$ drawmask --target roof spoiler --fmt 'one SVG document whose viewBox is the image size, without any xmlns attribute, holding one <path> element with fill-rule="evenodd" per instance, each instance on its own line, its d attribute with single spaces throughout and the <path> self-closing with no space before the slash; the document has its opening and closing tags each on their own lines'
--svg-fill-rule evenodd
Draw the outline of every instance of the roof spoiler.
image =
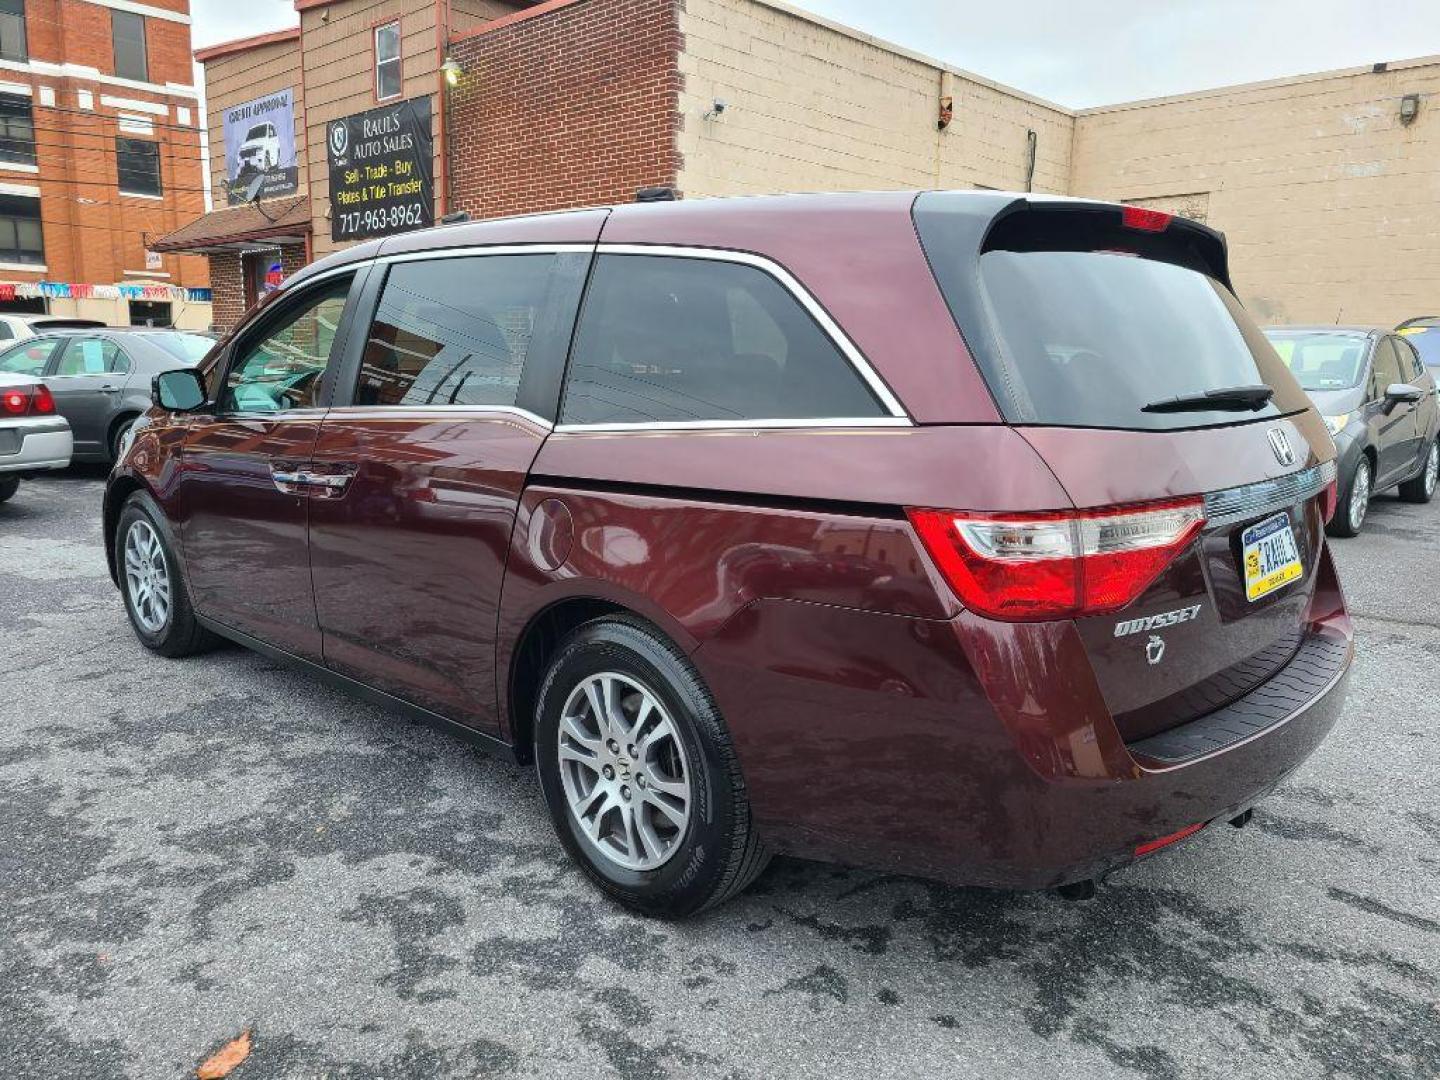
<svg viewBox="0 0 1440 1080">
<path fill-rule="evenodd" d="M 998 192 L 929 192 L 919 195 L 913 212 L 946 234 L 948 251 L 974 251 L 976 259 L 989 250 L 1115 250 L 1181 265 L 1206 273 L 1233 291 L 1229 273 L 1227 244 L 1223 234 L 1195 221 L 1145 207 L 1060 196 L 1021 195 Z"/>
</svg>

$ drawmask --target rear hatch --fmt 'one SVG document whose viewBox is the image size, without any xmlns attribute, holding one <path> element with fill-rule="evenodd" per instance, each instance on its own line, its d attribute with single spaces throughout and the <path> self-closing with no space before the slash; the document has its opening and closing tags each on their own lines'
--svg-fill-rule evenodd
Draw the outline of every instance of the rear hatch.
<svg viewBox="0 0 1440 1080">
<path fill-rule="evenodd" d="M 934 193 L 918 198 L 914 215 L 922 244 L 958 326 L 1003 415 L 1045 460 L 1074 503 L 1061 525 L 1074 531 L 1075 603 L 998 617 L 1074 617 L 1100 685 L 1122 735 L 1131 742 L 1205 715 L 1246 694 L 1285 667 L 1303 643 L 1334 476 L 1333 445 L 1309 400 L 1230 290 L 1223 237 L 1202 226 L 1148 210 L 1082 201 Z M 1066 547 L 1065 539 L 1037 541 L 1034 522 L 989 522 L 975 534 L 982 559 L 1014 544 L 1008 581 Z"/>
</svg>

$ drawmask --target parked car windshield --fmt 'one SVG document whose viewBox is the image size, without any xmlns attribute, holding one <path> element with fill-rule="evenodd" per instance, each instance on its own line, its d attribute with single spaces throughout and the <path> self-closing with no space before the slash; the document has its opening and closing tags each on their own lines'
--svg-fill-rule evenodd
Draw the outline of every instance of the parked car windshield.
<svg viewBox="0 0 1440 1080">
<path fill-rule="evenodd" d="M 1197 271 L 1167 262 L 1107 251 L 1029 251 L 992 250 L 980 256 L 980 281 L 1003 357 L 1003 386 L 991 386 L 1013 421 L 1052 425 L 1161 430 L 1233 423 L 1281 415 L 1306 408 L 1307 402 L 1237 300 L 1224 285 Z M 1275 396 L 1257 409 L 1189 407 L 1165 410 L 1154 407 L 1219 389 L 1271 386 Z"/>
<path fill-rule="evenodd" d="M 1265 334 L 1303 389 L 1310 391 L 1326 391 L 1346 389 L 1359 385 L 1364 375 L 1368 335 L 1361 332 L 1330 330 L 1292 330 L 1274 328 L 1265 330 Z"/>
<path fill-rule="evenodd" d="M 1417 350 L 1427 367 L 1440 367 L 1440 326 L 1417 326 L 1403 328 L 1399 333 Z"/>
<path fill-rule="evenodd" d="M 174 333 L 147 335 L 148 340 L 166 352 L 187 364 L 194 365 L 206 356 L 216 343 L 214 339 L 200 334 Z"/>
</svg>

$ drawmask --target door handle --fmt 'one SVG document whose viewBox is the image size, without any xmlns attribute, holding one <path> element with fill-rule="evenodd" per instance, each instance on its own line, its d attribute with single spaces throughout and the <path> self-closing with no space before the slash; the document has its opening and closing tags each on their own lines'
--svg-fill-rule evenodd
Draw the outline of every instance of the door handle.
<svg viewBox="0 0 1440 1080">
<path fill-rule="evenodd" d="M 101 392 L 110 393 L 115 393 L 119 392 L 119 387 L 106 384 L 99 387 Z"/>
<path fill-rule="evenodd" d="M 288 494 L 309 494 L 327 498 L 338 498 L 344 493 L 353 478 L 353 471 L 342 473 L 318 473 L 304 469 L 272 468 L 272 480 L 278 489 Z"/>
</svg>

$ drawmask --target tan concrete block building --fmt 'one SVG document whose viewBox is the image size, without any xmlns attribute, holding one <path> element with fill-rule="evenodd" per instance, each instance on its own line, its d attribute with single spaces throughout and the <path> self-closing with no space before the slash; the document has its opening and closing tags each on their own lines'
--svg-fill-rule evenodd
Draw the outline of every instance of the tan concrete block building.
<svg viewBox="0 0 1440 1080">
<path fill-rule="evenodd" d="M 643 187 L 668 186 L 687 198 L 788 191 L 972 187 L 1056 193 L 1136 202 L 1202 218 L 1229 236 L 1237 288 L 1262 321 L 1393 322 L 1440 307 L 1440 56 L 1086 110 L 1069 110 L 775 0 L 297 0 L 298 29 L 200 51 L 210 100 L 212 160 L 220 137 L 214 115 L 262 91 L 289 89 L 295 98 L 299 188 L 267 211 L 265 198 L 167 237 L 163 249 L 211 254 L 218 322 L 228 325 L 255 294 L 256 262 L 283 269 L 334 248 L 326 134 L 336 122 L 387 102 L 430 101 L 433 183 L 425 194 L 427 221 L 457 210 L 484 217 L 630 200 Z"/>
</svg>

